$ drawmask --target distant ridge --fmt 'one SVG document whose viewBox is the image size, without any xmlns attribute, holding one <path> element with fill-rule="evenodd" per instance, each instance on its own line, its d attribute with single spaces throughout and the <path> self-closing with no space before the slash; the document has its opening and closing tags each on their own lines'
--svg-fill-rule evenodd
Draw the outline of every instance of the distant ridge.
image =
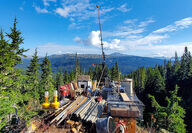
<svg viewBox="0 0 192 133">
<path fill-rule="evenodd" d="M 163 64 L 164 60 L 155 58 L 145 57 L 135 56 L 118 53 L 111 53 L 113 54 L 106 55 L 106 63 L 109 68 L 113 65 L 114 65 L 117 60 L 119 67 L 119 68 L 122 73 L 127 74 L 135 70 L 140 67 L 144 66 L 145 67 L 153 67 L 157 64 Z M 69 71 L 74 70 L 75 64 L 75 58 L 76 54 L 67 53 L 67 54 L 56 55 L 52 55 L 48 56 L 51 62 L 52 71 L 54 72 L 58 72 L 60 66 L 63 70 L 63 71 L 67 70 Z M 79 63 L 83 71 L 88 71 L 89 67 L 92 67 L 92 64 L 98 64 L 102 62 L 101 55 L 97 54 L 78 54 Z M 31 59 L 27 58 L 25 58 L 24 60 L 23 58 L 23 63 L 18 65 L 17 68 L 27 68 L 28 65 Z M 40 62 L 42 62 L 43 58 L 40 58 Z"/>
<path fill-rule="evenodd" d="M 115 53 L 111 53 L 110 56 L 127 56 L 129 55 L 119 53 L 117 52 L 113 52 Z"/>
</svg>

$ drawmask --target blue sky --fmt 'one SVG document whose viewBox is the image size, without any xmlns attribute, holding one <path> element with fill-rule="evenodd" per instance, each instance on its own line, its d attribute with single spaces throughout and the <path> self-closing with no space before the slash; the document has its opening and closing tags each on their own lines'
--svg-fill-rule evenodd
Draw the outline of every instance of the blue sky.
<svg viewBox="0 0 192 133">
<path fill-rule="evenodd" d="M 105 52 L 108 54 L 115 52 L 126 53 L 124 54 L 154 57 L 164 56 L 169 57 L 174 56 L 174 52 L 177 51 L 179 56 L 182 54 L 185 46 L 188 46 L 189 50 L 192 51 L 192 0 L 0 0 L 0 26 L 5 32 L 9 32 L 9 29 L 13 22 L 14 17 L 16 16 L 18 20 L 18 27 L 23 34 L 24 40 L 22 47 L 31 49 L 25 54 L 29 55 L 33 54 L 35 48 L 38 48 L 39 55 L 44 56 L 47 52 L 49 56 L 52 54 L 75 53 L 101 53 L 100 46 L 96 5 L 99 4 L 100 8 L 103 37 Z"/>
</svg>

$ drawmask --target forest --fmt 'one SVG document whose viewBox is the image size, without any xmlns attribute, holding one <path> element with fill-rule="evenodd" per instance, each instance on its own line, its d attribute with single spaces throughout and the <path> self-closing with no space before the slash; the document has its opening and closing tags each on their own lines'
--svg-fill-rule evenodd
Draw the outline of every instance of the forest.
<svg viewBox="0 0 192 133">
<path fill-rule="evenodd" d="M 192 96 L 191 98 L 192 92 L 192 59 L 191 54 L 187 47 L 185 47 L 184 52 L 180 60 L 175 52 L 175 61 L 167 60 L 169 61 L 164 60 L 164 65 L 157 65 L 153 68 L 150 67 L 146 68 L 142 67 L 126 76 L 134 79 L 134 88 L 136 93 L 140 100 L 144 103 L 145 107 L 144 112 L 144 120 L 145 124 L 153 123 L 153 125 L 156 129 L 163 128 L 168 130 L 168 131 L 181 133 L 185 131 L 185 127 L 189 133 L 192 131 L 192 120 L 191 122 L 192 116 Z"/>
<path fill-rule="evenodd" d="M 1 31 L 0 34 L 0 101 L 0 131 L 4 131 L 11 127 L 12 123 L 9 118 L 10 114 L 15 114 L 17 109 L 17 115 L 21 121 L 27 125 L 31 119 L 44 113 L 41 109 L 41 103 L 43 102 L 44 92 L 47 91 L 53 96 L 53 90 L 57 89 L 61 85 L 76 80 L 77 76 L 81 74 L 88 74 L 93 79 L 99 79 L 102 70 L 101 65 L 95 65 L 94 67 L 90 67 L 88 71 L 83 71 L 83 68 L 79 64 L 77 56 L 74 63 L 77 65 L 70 71 L 65 70 L 63 73 L 63 68 L 60 68 L 56 74 L 52 73 L 50 61 L 46 55 L 40 64 L 37 49 L 36 49 L 27 69 L 22 69 L 16 68 L 17 65 L 22 63 L 22 57 L 25 57 L 24 53 L 28 50 L 20 47 L 24 42 L 21 31 L 17 29 L 17 19 L 15 19 L 9 33 Z M 191 121 L 192 117 L 192 96 L 192 59 L 191 54 L 185 46 L 184 52 L 180 60 L 175 52 L 175 61 L 173 62 L 170 60 L 164 61 L 164 65 L 156 65 L 154 68 L 150 67 L 142 67 L 135 71 L 127 75 L 121 73 L 121 78 L 133 78 L 135 91 L 140 100 L 144 103 L 144 121 L 139 122 L 140 126 L 153 128 L 156 130 L 165 129 L 172 132 L 182 133 L 192 131 L 191 127 L 192 123 Z M 106 68 L 109 76 L 112 80 L 116 80 L 120 72 L 117 61 L 112 67 Z M 19 131 L 19 127 L 15 128 Z"/>
</svg>

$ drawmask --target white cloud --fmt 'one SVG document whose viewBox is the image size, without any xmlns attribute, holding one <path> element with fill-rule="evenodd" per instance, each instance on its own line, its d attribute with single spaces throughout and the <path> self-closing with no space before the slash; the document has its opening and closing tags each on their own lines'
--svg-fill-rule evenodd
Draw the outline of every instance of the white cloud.
<svg viewBox="0 0 192 133">
<path fill-rule="evenodd" d="M 141 22 L 140 23 L 138 26 L 139 27 L 145 27 L 149 24 L 155 22 L 153 19 L 149 19 L 149 20 Z"/>
<path fill-rule="evenodd" d="M 181 30 L 187 28 L 191 25 L 192 25 L 192 17 L 187 17 L 189 18 L 185 18 L 181 20 L 174 22 L 174 24 L 170 25 L 167 26 L 162 28 L 155 31 L 153 32 L 156 33 L 160 33 L 171 32 Z"/>
<path fill-rule="evenodd" d="M 125 20 L 124 23 L 127 24 L 133 24 L 138 20 L 136 19 L 128 19 L 130 20 Z"/>
<path fill-rule="evenodd" d="M 173 44 L 167 44 L 162 40 L 164 40 L 170 37 L 169 32 L 173 31 L 177 31 L 186 28 L 188 28 L 191 24 L 192 23 L 190 18 L 186 18 L 175 22 L 173 23 L 175 24 L 166 26 L 166 30 L 163 29 L 163 28 L 153 31 L 144 37 L 143 33 L 147 25 L 154 22 L 154 20 L 150 19 L 147 20 L 142 22 L 138 22 L 138 20 L 127 20 L 126 23 L 124 22 L 125 25 L 118 27 L 118 30 L 114 29 L 115 30 L 110 32 L 108 31 L 104 31 L 103 34 L 104 35 L 103 42 L 105 48 L 108 49 L 120 51 L 125 53 L 128 52 L 132 52 L 142 56 L 166 56 L 170 57 L 174 56 L 174 52 L 177 51 L 180 56 L 183 52 L 184 47 L 187 46 L 192 50 L 192 42 L 187 43 Z M 89 45 L 100 48 L 100 44 L 99 31 L 92 31 L 89 35 L 87 39 L 82 39 L 78 37 L 74 39 L 77 42 L 82 44 Z M 110 42 L 104 41 L 106 40 L 111 40 Z M 132 25 L 129 24 L 131 23 Z"/>
<path fill-rule="evenodd" d="M 76 23 L 83 20 L 86 20 L 92 17 L 95 18 L 97 18 L 97 8 L 96 10 L 95 4 L 89 2 L 91 1 L 88 0 L 67 0 L 62 2 L 62 6 L 55 9 L 55 13 L 58 14 L 63 17 L 67 18 L 70 17 L 68 18 L 74 22 L 75 20 L 76 22 Z M 104 7 L 100 9 L 100 14 L 103 15 L 107 13 L 108 12 L 110 12 L 115 9 L 114 8 L 110 8 Z M 95 8 L 93 8 L 94 6 Z"/>
<path fill-rule="evenodd" d="M 39 13 L 48 13 L 48 10 L 44 8 L 44 9 L 39 8 L 41 7 L 35 6 L 35 10 Z"/>
<path fill-rule="evenodd" d="M 89 35 L 87 39 L 84 40 L 78 37 L 77 36 L 74 40 L 78 43 L 84 44 L 85 45 L 89 45 L 100 48 L 101 47 L 100 36 L 100 32 L 98 31 L 92 31 Z M 118 39 L 115 39 L 111 40 L 111 42 L 103 41 L 103 44 L 104 48 L 114 50 L 121 50 L 125 49 L 123 47 L 118 44 L 120 44 L 120 40 Z"/>
<path fill-rule="evenodd" d="M 141 56 L 157 57 L 173 57 L 175 55 L 175 51 L 177 52 L 178 56 L 182 56 L 183 52 L 184 52 L 184 48 L 187 46 L 189 51 L 192 51 L 192 42 L 185 42 L 183 43 L 175 44 L 153 45 L 149 47 L 147 46 L 140 46 L 135 48 L 134 50 L 141 54 L 143 55 Z"/>
<path fill-rule="evenodd" d="M 49 2 L 56 2 L 58 0 L 43 0 L 44 7 L 45 6 L 49 6 L 50 5 Z"/>
<path fill-rule="evenodd" d="M 117 9 L 122 12 L 126 12 L 131 11 L 131 8 L 127 8 L 126 6 L 127 6 L 126 2 L 125 4 L 123 4 L 118 8 Z"/>
<path fill-rule="evenodd" d="M 67 7 L 63 8 L 58 8 L 54 11 L 57 13 L 61 16 L 66 17 L 64 18 L 68 17 L 70 11 L 71 10 Z"/>
<path fill-rule="evenodd" d="M 109 32 L 105 32 L 104 30 L 103 35 L 106 39 L 106 37 L 119 37 L 123 38 L 131 36 L 137 34 L 145 32 L 144 31 L 144 29 L 143 28 L 137 29 L 133 29 L 126 27 L 127 28 L 123 27 L 126 28 L 124 30 L 120 30 Z"/>
</svg>

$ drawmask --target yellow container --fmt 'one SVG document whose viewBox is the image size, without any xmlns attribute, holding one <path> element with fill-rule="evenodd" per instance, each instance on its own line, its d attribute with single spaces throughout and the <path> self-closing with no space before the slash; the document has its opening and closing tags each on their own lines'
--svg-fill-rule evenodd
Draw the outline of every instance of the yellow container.
<svg viewBox="0 0 192 133">
<path fill-rule="evenodd" d="M 55 102 L 51 103 L 51 107 L 55 109 L 57 109 L 59 106 L 60 104 L 61 103 L 57 102 L 57 98 L 58 97 L 54 96 L 54 101 Z"/>
<path fill-rule="evenodd" d="M 53 99 L 54 97 L 54 101 L 55 102 L 51 103 L 51 107 L 55 109 L 57 109 L 59 107 L 60 103 L 58 102 L 57 101 L 57 90 L 55 90 L 54 95 Z"/>
<path fill-rule="evenodd" d="M 44 109 L 48 109 L 50 107 L 50 103 L 48 102 L 48 98 L 49 94 L 47 90 L 45 93 L 45 101 L 42 105 L 42 106 Z"/>
</svg>

